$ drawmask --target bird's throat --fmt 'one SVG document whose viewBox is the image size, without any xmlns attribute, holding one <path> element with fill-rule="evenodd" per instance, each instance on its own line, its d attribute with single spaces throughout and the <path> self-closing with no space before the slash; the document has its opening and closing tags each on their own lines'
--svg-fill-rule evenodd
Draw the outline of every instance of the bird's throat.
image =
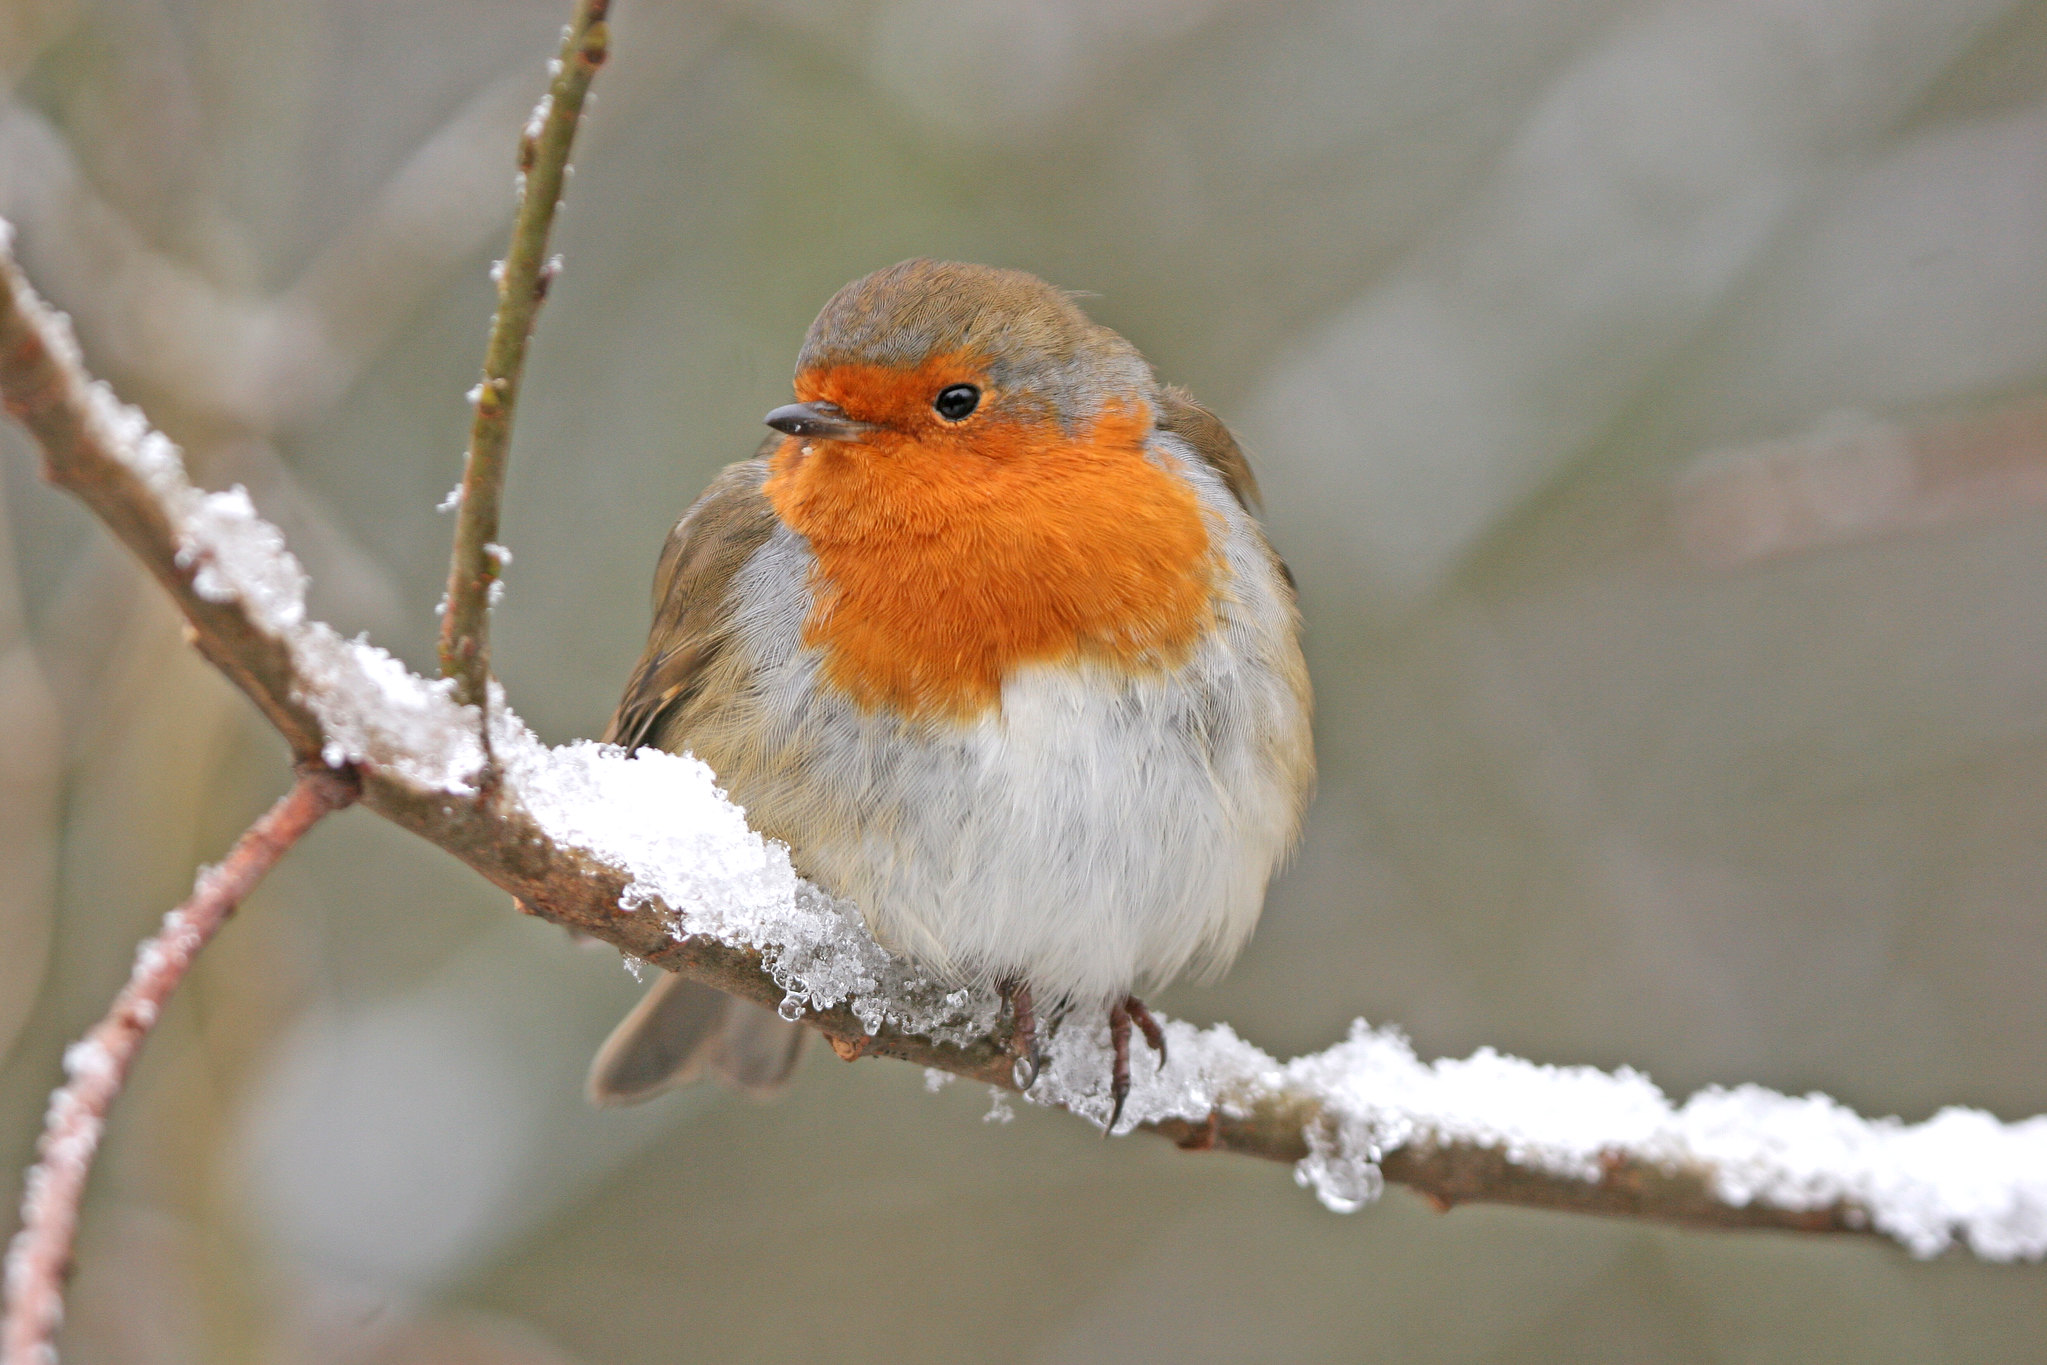
<svg viewBox="0 0 2047 1365">
<path fill-rule="evenodd" d="M 968 720 L 999 704 L 1003 680 L 1020 665 L 1092 660 L 1135 674 L 1179 665 L 1213 621 L 1218 569 L 1208 522 L 1191 485 L 1146 456 L 1152 421 L 1147 407 L 1110 407 L 1088 431 L 1068 435 L 1054 424 L 991 426 L 938 443 L 889 434 L 856 444 L 787 440 L 776 454 L 764 490 L 782 521 L 807 538 L 815 556 L 815 605 L 805 627 L 805 644 L 824 651 L 824 677 L 865 709 L 883 708 L 914 718 Z"/>
</svg>

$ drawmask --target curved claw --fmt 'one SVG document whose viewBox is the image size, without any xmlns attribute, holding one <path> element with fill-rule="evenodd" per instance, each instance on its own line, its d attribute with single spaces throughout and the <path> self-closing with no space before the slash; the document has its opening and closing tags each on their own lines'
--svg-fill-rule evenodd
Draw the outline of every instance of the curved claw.
<svg viewBox="0 0 2047 1365">
<path fill-rule="evenodd" d="M 1167 1043 L 1162 1027 L 1143 1002 L 1131 995 L 1123 1003 L 1132 1021 L 1144 1037 L 1149 1047 L 1158 1054 L 1158 1071 L 1163 1071 L 1167 1062 Z"/>
<path fill-rule="evenodd" d="M 1123 1112 L 1131 1085 L 1129 1062 L 1130 1035 L 1133 1021 L 1129 1006 L 1131 1001 L 1128 997 L 1111 1005 L 1108 1018 L 1112 1055 L 1111 1092 L 1114 1105 L 1104 1137 L 1113 1135 Z"/>
<path fill-rule="evenodd" d="M 1007 1046 L 1015 1058 L 1012 1076 L 1020 1091 L 1028 1091 L 1044 1071 L 1045 1054 L 1040 1045 L 1032 992 L 1029 983 L 1018 978 L 1008 978 L 998 983 L 997 988 L 1011 1015 L 1011 1031 Z"/>
</svg>

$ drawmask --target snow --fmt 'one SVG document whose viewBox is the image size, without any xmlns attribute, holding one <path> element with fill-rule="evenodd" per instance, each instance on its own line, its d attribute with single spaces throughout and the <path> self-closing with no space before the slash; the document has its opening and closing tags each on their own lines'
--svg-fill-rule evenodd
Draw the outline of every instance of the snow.
<svg viewBox="0 0 2047 1365">
<path fill-rule="evenodd" d="M 306 575 L 277 529 L 258 515 L 244 488 L 207 494 L 189 484 L 179 450 L 134 408 L 120 403 L 103 384 L 89 389 L 89 419 L 105 447 L 121 459 L 159 501 L 177 538 L 177 564 L 193 571 L 193 590 L 208 601 L 240 604 L 254 625 L 287 647 L 299 685 L 296 697 L 313 712 L 327 735 L 323 755 L 329 763 L 359 762 L 376 764 L 433 790 L 471 793 L 483 762 L 475 709 L 454 704 L 449 682 L 420 678 L 386 652 L 361 640 L 345 640 L 325 624 L 309 620 L 305 607 Z"/>
<path fill-rule="evenodd" d="M 461 795 L 474 794 L 484 761 L 476 708 L 455 703 L 451 680 L 422 678 L 410 672 L 403 662 L 360 638 L 346 641 L 325 624 L 314 623 L 289 640 L 301 686 L 296 695 L 318 717 L 326 738 L 322 757 L 331 765 L 358 763 L 377 767 L 427 789 Z"/>
<path fill-rule="evenodd" d="M 213 602 L 240 602 L 265 633 L 283 637 L 296 630 L 305 620 L 304 595 L 308 580 L 295 558 L 287 554 L 281 532 L 258 516 L 244 488 L 238 485 L 225 492 L 197 495 L 188 508 L 177 561 L 181 567 L 196 569 L 192 586 L 199 595 Z"/>
<path fill-rule="evenodd" d="M 1282 1064 L 1228 1029 L 1165 1021 L 1170 1060 L 1163 1065 L 1140 1044 L 1121 1130 L 1165 1118 L 1202 1122 L 1215 1109 L 1238 1117 L 1269 1101 L 1320 1110 L 1295 1177 L 1335 1211 L 1356 1210 L 1379 1194 L 1383 1153 L 1416 1142 L 1497 1147 L 1519 1164 L 1565 1177 L 1596 1180 L 1610 1155 L 1703 1171 L 1726 1202 L 1811 1210 L 1845 1202 L 1919 1257 L 1962 1243 L 1987 1260 L 2047 1257 L 2047 1116 L 2008 1124 L 1976 1109 L 1948 1108 L 1922 1123 L 1863 1119 L 1824 1095 L 1790 1097 L 1752 1086 L 1706 1089 L 1677 1107 L 1642 1073 L 1532 1064 L 1485 1048 L 1467 1058 L 1422 1062 L 1400 1032 L 1358 1025 L 1335 1047 Z M 550 838 L 604 860 L 628 874 L 627 910 L 661 903 L 676 914 L 674 932 L 754 948 L 785 993 L 785 1014 L 846 1004 L 871 1034 L 885 1024 L 953 1043 L 986 1034 L 999 1018 L 995 997 L 928 978 L 875 945 L 854 908 L 800 879 L 784 846 L 758 836 L 696 758 L 583 742 L 550 749 L 521 724 L 494 688 L 489 716 L 508 798 L 522 801 Z M 175 447 L 102 388 L 93 391 L 91 420 L 165 507 L 198 593 L 212 602 L 240 602 L 254 624 L 286 645 L 299 680 L 298 696 L 324 727 L 327 761 L 370 764 L 429 791 L 473 794 L 484 761 L 476 708 L 455 705 L 448 682 L 418 677 L 385 651 L 306 618 L 304 571 L 239 488 L 209 495 L 190 487 Z M 1027 1100 L 1061 1106 L 1103 1125 L 1111 1112 L 1105 1013 L 1075 1010 L 1047 1034 L 1045 1070 Z M 1001 1122 L 1008 1100 L 999 1093 L 989 1120 Z"/>
<path fill-rule="evenodd" d="M 551 91 L 542 96 L 530 114 L 522 134 L 528 141 L 538 141 L 543 135 L 546 123 L 552 112 L 553 104 L 553 95 Z"/>
<path fill-rule="evenodd" d="M 1640 1071 L 1538 1065 L 1483 1048 L 1467 1058 L 1422 1062 L 1399 1031 L 1356 1023 L 1342 1044 L 1283 1064 L 1238 1038 L 1225 1024 L 1198 1031 L 1178 1020 L 1166 1025 L 1171 1062 L 1156 1070 L 1133 1053 L 1133 1086 L 1123 1126 L 1169 1118 L 1200 1120 L 1214 1107 L 1240 1117 L 1256 1099 L 1292 1094 L 1316 1101 L 1326 1121 L 1307 1130 L 1310 1152 L 1295 1174 L 1330 1209 L 1349 1213 L 1376 1197 L 1384 1182 L 1377 1165 L 1384 1153 L 1413 1143 L 1464 1144 L 1498 1149 L 1518 1165 L 1595 1182 L 1607 1157 L 1634 1158 L 1666 1169 L 1699 1168 L 1729 1205 L 1811 1210 L 1846 1202 L 1917 1257 L 1935 1256 L 1959 1241 L 1987 1261 L 2047 1258 L 2047 1116 L 2007 1124 L 1980 1110 L 1947 1107 L 1923 1123 L 1864 1119 L 1825 1095 L 1787 1096 L 1753 1085 L 1702 1090 L 1677 1107 Z M 1102 1123 L 1108 1114 L 1105 1024 L 1055 1034 L 1047 1076 L 1028 1098 L 1063 1105 Z"/>
<path fill-rule="evenodd" d="M 711 770 L 694 757 L 644 749 L 630 756 L 617 747 L 584 741 L 550 750 L 525 734 L 497 747 L 511 786 L 555 841 L 586 850 L 629 873 L 628 908 L 658 901 L 677 913 L 677 936 L 704 936 L 762 951 L 768 971 L 785 992 L 784 1017 L 847 1003 L 871 1035 L 885 1023 L 961 1043 L 986 1031 L 996 1020 L 994 997 L 931 980 L 882 950 L 867 933 L 854 906 L 832 898 L 797 876 L 785 846 L 762 838 L 746 825 L 743 812 L 718 789 Z"/>
<path fill-rule="evenodd" d="M 68 1046 L 62 1057 L 62 1067 L 68 1081 L 99 1089 L 111 1087 L 118 1078 L 120 1065 L 102 1042 L 93 1036 L 89 1036 Z"/>
</svg>

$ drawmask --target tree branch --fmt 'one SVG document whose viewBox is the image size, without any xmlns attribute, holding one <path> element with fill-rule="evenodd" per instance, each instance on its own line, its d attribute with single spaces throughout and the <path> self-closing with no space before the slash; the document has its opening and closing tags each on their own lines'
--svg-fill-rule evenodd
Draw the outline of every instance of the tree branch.
<svg viewBox="0 0 2047 1365">
<path fill-rule="evenodd" d="M 784 849 L 761 842 L 694 759 L 581 744 L 548 750 L 504 707 L 484 721 L 481 623 L 505 427 L 468 471 L 490 508 L 465 507 L 470 572 L 451 578 L 450 605 L 466 600 L 477 626 L 450 626 L 466 681 L 427 682 L 372 645 L 348 641 L 304 615 L 304 574 L 240 490 L 206 495 L 190 486 L 174 446 L 88 378 L 67 332 L 0 252 L 0 397 L 42 444 L 47 477 L 80 496 L 138 555 L 188 617 L 197 647 L 252 698 L 301 758 L 355 769 L 365 805 L 458 857 L 542 917 L 602 939 L 635 956 L 800 1018 L 839 1042 L 841 1054 L 894 1057 L 1005 1089 L 1014 1087 L 992 995 L 928 980 L 874 945 L 852 910 L 796 878 Z M 1638 1073 L 1540 1067 L 1489 1052 L 1424 1065 L 1397 1034 L 1362 1029 L 1330 1050 L 1281 1064 L 1219 1025 L 1205 1030 L 1168 1020 L 1171 1063 L 1136 1078 L 1125 1119 L 1189 1146 L 1282 1160 L 1333 1209 L 1358 1208 L 1388 1179 L 1411 1185 L 1440 1207 L 1481 1200 L 1710 1226 L 1886 1232 L 1927 1256 L 1960 1239 L 1989 1259 L 2047 1255 L 2047 1118 L 2007 1126 L 1978 1111 L 1948 1110 L 1920 1125 L 1865 1121 L 1819 1095 L 1796 1100 L 1751 1087 L 1703 1092 L 1676 1108 Z M 1077 1010 L 1050 1038 L 1048 1062 L 1028 1097 L 1104 1124 L 1111 1110 L 1100 1020 Z M 523 340 L 536 295 L 508 288 L 493 336 Z M 558 184 L 526 201 L 553 203 Z"/>
<path fill-rule="evenodd" d="M 473 391 L 474 415 L 466 458 L 439 642 L 441 674 L 456 680 L 455 700 L 483 708 L 488 704 L 488 616 L 492 587 L 502 573 L 502 552 L 496 544 L 511 427 L 528 341 L 556 268 L 546 255 L 550 231 L 565 182 L 569 154 L 588 89 L 608 50 L 607 0 L 578 0 L 548 91 L 534 111 L 519 144 L 520 200 L 507 253 L 496 269 L 498 298 L 480 382 Z"/>
<path fill-rule="evenodd" d="M 2047 503 L 2047 399 L 2036 394 L 1938 422 L 1908 424 L 1837 412 L 1794 435 L 1702 454 L 1680 473 L 1672 490 L 1672 521 L 1679 545 L 1694 559 L 1711 568 L 1733 570 L 1804 551 L 1939 527 L 1961 521 L 2006 517 Z"/>
<path fill-rule="evenodd" d="M 0 1365 L 42 1365 L 54 1359 L 54 1337 L 63 1320 L 63 1296 L 83 1192 L 111 1104 L 118 1095 L 137 1053 L 200 951 L 265 874 L 322 817 L 353 802 L 357 793 L 352 779 L 321 769 L 305 770 L 290 791 L 244 833 L 221 864 L 200 871 L 192 896 L 166 915 L 161 933 L 141 945 L 129 980 L 102 1021 L 65 1053 L 66 1083 L 52 1095 L 36 1163 L 27 1174 L 22 1205 L 23 1225 L 8 1247 L 4 1279 L 4 1319 L 0 1319 Z"/>
</svg>

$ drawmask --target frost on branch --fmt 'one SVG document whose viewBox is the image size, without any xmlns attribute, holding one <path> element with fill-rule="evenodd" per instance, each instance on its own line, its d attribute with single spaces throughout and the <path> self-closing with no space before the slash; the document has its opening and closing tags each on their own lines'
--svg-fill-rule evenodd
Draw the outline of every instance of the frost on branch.
<svg viewBox="0 0 2047 1365">
<path fill-rule="evenodd" d="M 1167 1025 L 1170 1062 L 1157 1072 L 1137 1064 L 1125 1121 L 1198 1120 L 1214 1105 L 1237 1116 L 1275 1095 L 1310 1100 L 1322 1117 L 1306 1131 L 1309 1155 L 1297 1165 L 1296 1177 L 1334 1211 L 1350 1212 L 1376 1197 L 1383 1183 L 1377 1165 L 1384 1154 L 1403 1147 L 1463 1145 L 1497 1150 L 1518 1166 L 1594 1183 L 1614 1158 L 1628 1158 L 1668 1170 L 1704 1170 L 1718 1199 L 1734 1208 L 1757 1204 L 1797 1211 L 1847 1205 L 1919 1257 L 1935 1256 L 1959 1240 L 1987 1260 L 2037 1260 L 2047 1255 L 2047 1116 L 2006 1125 L 1981 1110 L 1951 1107 L 1920 1124 L 1864 1119 L 1823 1094 L 1790 1097 L 1753 1085 L 1702 1090 L 1678 1108 L 1641 1072 L 1537 1065 L 1484 1048 L 1467 1058 L 1421 1062 L 1400 1032 L 1356 1023 L 1346 1041 L 1282 1065 L 1220 1024 L 1201 1031 L 1175 1020 Z M 1029 1098 L 1059 1104 L 1102 1122 L 1109 1112 L 1106 1072 L 1100 1061 L 1106 1030 L 1066 1028 L 1055 1039 L 1047 1080 Z"/>
<path fill-rule="evenodd" d="M 1919 1124 L 1863 1119 L 1823 1095 L 1792 1098 L 1751 1086 L 1703 1091 L 1676 1107 L 1643 1074 L 1535 1065 L 1489 1051 L 1424 1064 L 1399 1033 L 1359 1026 L 1338 1046 L 1282 1064 L 1220 1025 L 1203 1030 L 1168 1020 L 1168 1065 L 1136 1064 L 1126 1123 L 1212 1123 L 1215 1117 L 1278 1116 L 1300 1180 L 1334 1210 L 1357 1209 L 1381 1189 L 1381 1162 L 1393 1152 L 1460 1148 L 1496 1153 L 1517 1170 L 1596 1187 L 1616 1160 L 1700 1177 L 1723 1208 L 1844 1209 L 1924 1257 L 1960 1242 L 1985 1259 L 2039 1259 L 2047 1254 L 2047 1117 L 2007 1125 L 1980 1111 L 1950 1108 Z M 695 758 L 581 743 L 550 749 L 493 697 L 492 746 L 500 764 L 502 810 L 521 811 L 558 847 L 582 851 L 624 875 L 623 912 L 674 915 L 666 935 L 753 949 L 782 991 L 787 1016 L 846 1005 L 863 1026 L 965 1045 L 987 1038 L 999 1021 L 992 997 L 928 979 L 876 946 L 853 909 L 798 878 L 786 848 L 757 836 Z M 175 447 L 102 389 L 91 391 L 91 423 L 165 511 L 196 592 L 210 602 L 233 603 L 289 653 L 295 697 L 317 718 L 327 761 L 363 765 L 433 796 L 475 798 L 484 766 L 477 709 L 454 703 L 449 683 L 420 678 L 387 653 L 305 617 L 303 571 L 240 489 L 208 495 L 190 487 Z M 1105 1123 L 1111 1108 L 1103 1012 L 1074 1010 L 1050 1034 L 1046 1070 L 1028 1098 Z"/>
<path fill-rule="evenodd" d="M 512 743 L 500 743 L 508 774 L 527 807 L 558 842 L 588 850 L 631 875 L 626 908 L 657 901 L 678 912 L 677 933 L 761 950 L 766 967 L 786 993 L 782 1011 L 788 1019 L 847 1002 L 870 1035 L 889 1022 L 902 1031 L 960 1044 L 986 1033 L 996 1023 L 996 1002 L 984 992 L 950 988 L 923 976 L 874 944 L 852 904 L 831 897 L 795 874 L 786 846 L 764 839 L 746 825 L 743 812 L 718 790 L 711 770 L 695 758 L 645 749 L 629 757 L 615 746 L 581 742 L 550 750 L 520 728 Z"/>
</svg>

